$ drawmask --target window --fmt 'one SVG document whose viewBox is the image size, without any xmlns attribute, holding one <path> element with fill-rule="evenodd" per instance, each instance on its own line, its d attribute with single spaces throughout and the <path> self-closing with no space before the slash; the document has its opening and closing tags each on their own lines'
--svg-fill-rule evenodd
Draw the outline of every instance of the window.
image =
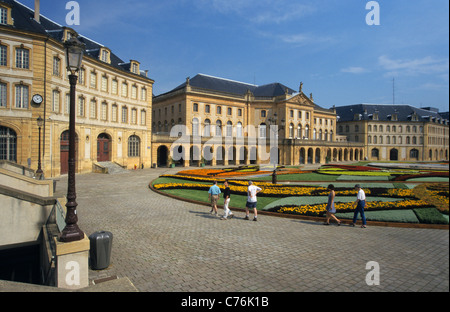
<svg viewBox="0 0 450 312">
<path fill-rule="evenodd" d="M 0 107 L 6 107 L 7 105 L 7 85 L 4 83 L 0 83 Z"/>
<path fill-rule="evenodd" d="M 192 127 L 192 132 L 193 136 L 199 136 L 199 120 L 197 118 L 193 118 Z"/>
<path fill-rule="evenodd" d="M 128 107 L 124 106 L 122 108 L 122 120 L 121 118 L 122 123 L 127 123 L 128 119 L 127 112 L 127 108 Z"/>
<path fill-rule="evenodd" d="M 131 111 L 131 123 L 133 124 L 137 124 L 137 111 L 134 107 Z"/>
<path fill-rule="evenodd" d="M 290 117 L 293 118 L 294 116 L 294 111 L 292 110 L 290 110 Z"/>
<path fill-rule="evenodd" d="M 227 108 L 227 115 L 231 116 L 232 114 L 232 108 Z"/>
<path fill-rule="evenodd" d="M 294 136 L 294 125 L 291 123 L 289 126 L 289 138 L 293 138 Z"/>
<path fill-rule="evenodd" d="M 70 114 L 70 94 L 68 93 L 66 93 L 64 107 L 64 113 L 66 114 Z"/>
<path fill-rule="evenodd" d="M 109 63 L 109 52 L 106 50 L 102 49 L 101 54 L 101 61 L 108 63 Z"/>
<path fill-rule="evenodd" d="M 128 157 L 139 157 L 140 155 L 139 150 L 140 152 L 140 139 L 138 136 L 134 135 L 133 135 L 129 137 L 128 142 Z"/>
<path fill-rule="evenodd" d="M 301 119 L 302 117 L 302 111 L 298 111 L 298 119 Z"/>
<path fill-rule="evenodd" d="M 236 136 L 240 138 L 241 137 L 243 136 L 242 125 L 242 123 L 240 122 L 238 122 L 236 128 Z"/>
<path fill-rule="evenodd" d="M 97 74 L 95 72 L 91 72 L 90 77 L 90 87 L 93 88 L 97 88 Z"/>
<path fill-rule="evenodd" d="M 97 103 L 95 99 L 92 99 L 90 102 L 90 118 L 95 119 L 97 118 Z"/>
<path fill-rule="evenodd" d="M 7 47 L 4 45 L 0 45 L 0 66 L 6 66 L 7 64 Z"/>
<path fill-rule="evenodd" d="M 83 117 L 84 117 L 85 107 L 85 99 L 83 97 L 79 97 L 78 104 L 78 116 Z"/>
<path fill-rule="evenodd" d="M 205 105 L 205 113 L 210 113 L 210 105 Z"/>
<path fill-rule="evenodd" d="M 194 112 L 198 112 L 198 105 L 199 104 L 195 103 L 193 105 L 193 110 Z"/>
<path fill-rule="evenodd" d="M 265 110 L 261 110 L 261 118 L 265 118 L 266 116 L 266 111 Z"/>
<path fill-rule="evenodd" d="M 7 14 L 8 12 L 6 8 L 0 7 L 0 24 L 6 25 L 7 23 L 7 19 L 8 15 Z"/>
<path fill-rule="evenodd" d="M 216 123 L 216 128 L 215 135 L 217 136 L 221 136 L 222 134 L 222 124 L 221 120 L 217 120 Z"/>
<path fill-rule="evenodd" d="M 61 61 L 60 61 L 59 57 L 54 57 L 53 60 L 53 75 L 56 76 L 60 76 L 60 65 Z"/>
<path fill-rule="evenodd" d="M 111 115 L 111 119 L 113 122 L 117 122 L 118 121 L 117 117 L 118 113 L 118 107 L 115 103 L 114 105 L 112 105 Z"/>
<path fill-rule="evenodd" d="M 82 85 L 86 84 L 85 83 L 85 70 L 84 68 L 80 68 L 78 76 L 78 83 Z"/>
<path fill-rule="evenodd" d="M 355 132 L 359 132 L 359 125 L 355 125 Z"/>
<path fill-rule="evenodd" d="M 146 101 L 147 99 L 147 90 L 144 86 L 142 89 L 141 87 L 141 99 L 142 101 Z"/>
<path fill-rule="evenodd" d="M 231 137 L 232 135 L 232 122 L 230 121 L 227 122 L 226 131 L 226 135 L 227 137 Z"/>
<path fill-rule="evenodd" d="M 112 94 L 113 94 L 117 95 L 118 91 L 118 81 L 114 79 L 115 80 L 112 80 L 111 90 Z"/>
<path fill-rule="evenodd" d="M 15 132 L 11 129 L 6 127 L 0 126 L 0 160 L 6 160 L 14 162 L 18 161 L 17 160 L 17 136 Z"/>
<path fill-rule="evenodd" d="M 128 95 L 128 87 L 127 83 L 123 82 L 125 83 L 122 83 L 122 89 L 121 94 L 123 97 L 127 97 Z"/>
<path fill-rule="evenodd" d="M 106 92 L 108 91 L 108 77 L 106 76 L 102 76 L 101 85 L 101 91 Z"/>
<path fill-rule="evenodd" d="M 216 113 L 220 115 L 222 113 L 221 106 L 217 106 L 217 110 Z"/>
<path fill-rule="evenodd" d="M 141 117 L 140 115 L 141 119 L 141 125 L 146 125 L 146 112 L 145 110 L 141 110 Z"/>
<path fill-rule="evenodd" d="M 108 104 L 105 102 L 104 101 L 101 105 L 101 120 L 106 121 L 107 119 Z"/>
<path fill-rule="evenodd" d="M 412 149 L 410 152 L 410 158 L 417 159 L 418 159 L 419 155 L 419 151 L 416 149 Z"/>
<path fill-rule="evenodd" d="M 60 92 L 57 90 L 53 90 L 52 95 L 52 111 L 56 113 L 59 113 L 60 107 L 59 109 L 60 97 Z"/>
<path fill-rule="evenodd" d="M 261 123 L 259 127 L 259 137 L 262 138 L 266 138 L 266 132 L 267 130 L 266 125 L 265 123 Z"/>
<path fill-rule="evenodd" d="M 29 96 L 29 91 L 28 86 L 22 85 L 16 85 L 15 89 L 16 91 L 15 107 L 18 108 L 22 108 L 26 109 L 28 108 Z"/>
<path fill-rule="evenodd" d="M 137 86 L 135 85 L 134 84 L 131 88 L 131 98 L 133 99 L 137 99 Z"/>
<path fill-rule="evenodd" d="M 210 137 L 211 135 L 210 129 L 210 125 L 211 123 L 209 119 L 206 119 L 204 125 L 204 136 L 206 137 Z"/>
<path fill-rule="evenodd" d="M 21 48 L 17 48 L 16 51 L 16 67 L 18 68 L 25 69 L 29 69 L 29 50 Z"/>
</svg>

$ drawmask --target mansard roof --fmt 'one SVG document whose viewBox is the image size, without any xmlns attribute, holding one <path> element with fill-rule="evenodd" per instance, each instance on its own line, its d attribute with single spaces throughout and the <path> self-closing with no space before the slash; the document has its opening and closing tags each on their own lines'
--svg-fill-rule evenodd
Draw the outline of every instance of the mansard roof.
<svg viewBox="0 0 450 312">
<path fill-rule="evenodd" d="M 14 25 L 2 25 L 0 26 L 12 29 L 25 31 L 47 36 L 57 41 L 64 42 L 64 30 L 66 27 L 62 26 L 46 17 L 41 14 L 39 23 L 34 18 L 34 10 L 31 9 L 19 2 L 14 0 L 2 0 L 0 1 L 7 4 L 12 8 L 11 15 L 14 21 Z M 100 49 L 104 47 L 103 45 L 80 34 L 77 38 L 86 45 L 85 50 L 85 55 L 89 56 L 95 59 L 99 58 Z M 111 63 L 109 65 L 115 68 L 131 74 L 134 74 L 129 71 L 129 62 L 125 62 L 119 57 L 111 51 L 110 56 Z M 142 71 L 139 77 L 150 79 Z"/>
<path fill-rule="evenodd" d="M 273 83 L 260 86 L 252 84 L 240 82 L 223 78 L 221 78 L 203 74 L 198 74 L 192 78 L 189 78 L 189 86 L 201 89 L 232 94 L 239 95 L 245 95 L 248 91 L 252 92 L 254 96 L 263 97 L 274 97 L 284 95 L 287 89 L 288 94 L 292 94 L 296 92 L 280 83 Z M 167 93 L 170 93 L 186 87 L 186 81 L 184 83 Z"/>
<path fill-rule="evenodd" d="M 335 107 L 339 122 L 361 120 L 373 120 L 374 114 L 378 114 L 378 121 L 391 121 L 392 115 L 397 114 L 397 121 L 411 121 L 413 115 L 417 115 L 417 121 L 430 121 L 430 117 L 433 121 L 437 119 L 443 120 L 447 119 L 443 113 L 442 117 L 437 110 L 431 107 L 423 108 L 418 108 L 408 105 L 386 104 L 357 104 L 353 105 Z"/>
</svg>

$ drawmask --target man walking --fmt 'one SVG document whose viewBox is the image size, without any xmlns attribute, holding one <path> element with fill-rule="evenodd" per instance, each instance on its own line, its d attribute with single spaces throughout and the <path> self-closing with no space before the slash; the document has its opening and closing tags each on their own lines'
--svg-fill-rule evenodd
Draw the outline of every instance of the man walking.
<svg viewBox="0 0 450 312">
<path fill-rule="evenodd" d="M 219 187 L 217 185 L 217 181 L 214 181 L 213 185 L 210 188 L 208 192 L 208 197 L 211 203 L 211 209 L 210 214 L 214 213 L 212 212 L 214 211 L 216 217 L 217 215 L 217 202 L 219 198 L 221 191 Z"/>
<path fill-rule="evenodd" d="M 253 181 L 249 181 L 248 192 L 247 190 L 248 197 L 245 209 L 246 211 L 246 215 L 245 220 L 249 220 L 249 209 L 253 208 L 254 214 L 254 216 L 253 221 L 257 221 L 257 211 L 256 207 L 257 203 L 257 193 L 261 191 L 262 189 L 257 186 L 253 185 Z"/>
<path fill-rule="evenodd" d="M 357 198 L 353 205 L 357 207 L 356 208 L 354 214 L 352 226 L 355 226 L 358 215 L 358 213 L 361 213 L 362 223 L 361 229 L 362 228 L 366 228 L 366 220 L 364 212 L 364 209 L 366 205 L 366 201 L 365 203 L 366 198 L 365 193 L 361 188 L 359 184 L 355 184 L 355 188 L 357 191 Z"/>
<path fill-rule="evenodd" d="M 225 187 L 223 195 L 224 199 L 224 207 L 223 205 L 224 211 L 224 216 L 220 219 L 223 220 L 227 220 L 228 217 L 232 218 L 234 215 L 230 210 L 229 208 L 230 198 L 231 193 L 230 188 L 228 184 L 228 181 L 225 181 L 224 184 Z"/>
</svg>

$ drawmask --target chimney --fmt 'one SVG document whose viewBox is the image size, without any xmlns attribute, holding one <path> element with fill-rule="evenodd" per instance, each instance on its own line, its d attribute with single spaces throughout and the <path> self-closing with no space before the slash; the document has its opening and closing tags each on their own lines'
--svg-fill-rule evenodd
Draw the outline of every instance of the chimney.
<svg viewBox="0 0 450 312">
<path fill-rule="evenodd" d="M 39 24 L 40 22 L 40 0 L 35 0 L 35 7 L 34 16 L 35 22 L 36 20 Z"/>
</svg>

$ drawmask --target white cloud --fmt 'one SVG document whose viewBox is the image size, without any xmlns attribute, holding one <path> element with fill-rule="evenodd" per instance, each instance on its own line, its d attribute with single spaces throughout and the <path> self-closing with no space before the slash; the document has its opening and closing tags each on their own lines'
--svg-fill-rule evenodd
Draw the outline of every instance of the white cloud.
<svg viewBox="0 0 450 312">
<path fill-rule="evenodd" d="M 379 65 L 384 69 L 388 71 L 387 75 L 391 76 L 400 74 L 401 73 L 408 75 L 429 74 L 439 74 L 448 73 L 449 67 L 449 59 L 437 59 L 430 56 L 418 59 L 408 60 L 397 60 L 391 59 L 387 56 L 383 55 L 378 58 Z"/>
<path fill-rule="evenodd" d="M 341 72 L 355 74 L 361 74 L 367 72 L 368 72 L 368 70 L 362 67 L 349 67 L 347 68 L 341 69 Z"/>
</svg>

